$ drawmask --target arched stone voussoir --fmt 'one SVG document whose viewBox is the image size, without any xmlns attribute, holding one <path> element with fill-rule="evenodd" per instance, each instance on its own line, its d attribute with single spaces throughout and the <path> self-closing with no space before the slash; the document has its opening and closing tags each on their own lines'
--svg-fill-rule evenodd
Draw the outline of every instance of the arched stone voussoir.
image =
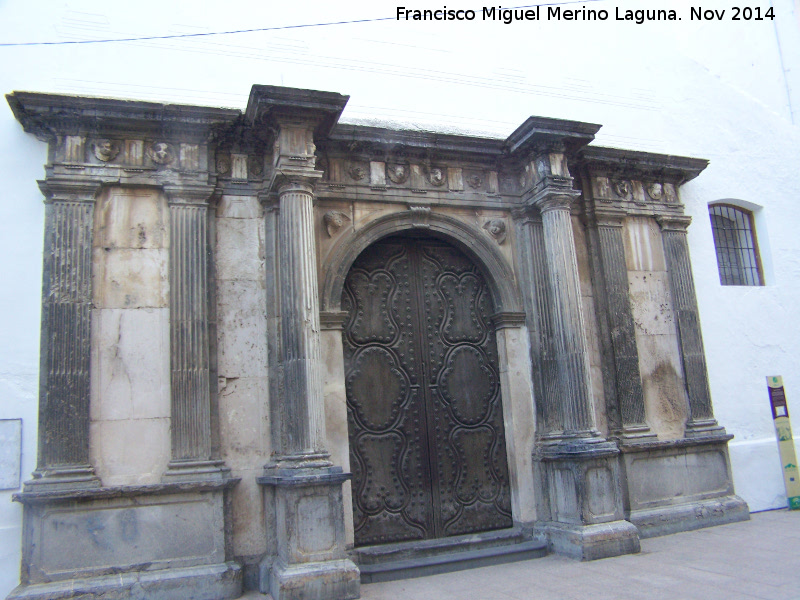
<svg viewBox="0 0 800 600">
<path fill-rule="evenodd" d="M 411 230 L 420 230 L 434 237 L 450 242 L 471 257 L 486 279 L 490 289 L 496 312 L 523 312 L 523 306 L 512 267 L 490 239 L 479 228 L 453 217 L 432 212 L 425 215 L 424 224 L 420 224 L 420 217 L 412 210 L 383 216 L 371 222 L 362 228 L 345 235 L 339 240 L 323 266 L 323 282 L 320 301 L 322 311 L 337 311 L 341 309 L 341 296 L 346 276 L 357 257 L 370 245 L 383 238 Z"/>
</svg>

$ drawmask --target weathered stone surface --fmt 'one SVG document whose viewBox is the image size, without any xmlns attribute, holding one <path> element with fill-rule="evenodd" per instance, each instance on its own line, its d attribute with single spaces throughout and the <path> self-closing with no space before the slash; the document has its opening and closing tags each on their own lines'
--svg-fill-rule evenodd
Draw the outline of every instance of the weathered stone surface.
<svg viewBox="0 0 800 600">
<path fill-rule="evenodd" d="M 116 249 L 152 249 L 167 248 L 169 244 L 169 217 L 166 200 L 158 190 L 114 187 L 109 189 L 100 197 L 95 213 L 95 231 L 94 244 L 95 248 Z"/>
<path fill-rule="evenodd" d="M 516 484 L 511 486 L 512 515 L 516 523 L 533 523 L 536 518 L 536 502 L 534 486 L 532 459 L 535 437 L 535 420 L 531 400 L 533 391 L 530 370 L 529 334 L 525 326 L 519 323 L 515 326 L 500 327 L 496 335 L 499 360 L 506 443 L 510 478 Z"/>
<path fill-rule="evenodd" d="M 260 203 L 256 197 L 248 196 L 239 196 L 225 195 L 219 201 L 216 212 L 219 219 L 225 218 L 238 219 L 259 219 L 263 218 L 263 209 Z"/>
<path fill-rule="evenodd" d="M 265 377 L 267 373 L 267 338 L 266 293 L 263 281 L 245 280 L 222 280 L 217 283 L 218 353 L 218 375 L 225 378 L 254 377 Z"/>
<path fill-rule="evenodd" d="M 90 455 L 98 473 L 105 485 L 124 485 L 154 483 L 158 482 L 168 463 L 170 456 L 170 418 L 147 418 L 143 419 L 92 421 L 90 431 L 92 442 Z"/>
<path fill-rule="evenodd" d="M 626 266 L 629 271 L 666 271 L 666 266 L 659 228 L 654 219 L 642 217 L 630 217 L 624 220 L 623 229 L 623 240 L 625 251 Z"/>
<path fill-rule="evenodd" d="M 667 335 L 636 335 L 640 358 L 640 367 L 647 419 L 650 426 L 660 439 L 676 439 L 683 436 L 684 426 L 688 416 L 688 402 L 683 382 L 677 342 L 677 337 L 674 333 Z"/>
<path fill-rule="evenodd" d="M 170 418 L 169 349 L 169 311 L 165 309 L 101 309 L 94 311 L 93 336 L 96 341 L 93 350 L 91 417 L 93 421 L 157 418 Z"/>
<path fill-rule="evenodd" d="M 96 248 L 94 252 L 94 302 L 97 307 L 106 308 L 160 308 L 168 306 L 169 290 L 168 267 L 168 252 L 164 249 L 110 249 Z"/>
<path fill-rule="evenodd" d="M 246 280 L 257 281 L 263 270 L 264 253 L 263 224 L 259 219 L 225 218 L 217 220 L 217 251 L 216 259 L 217 275 L 220 280 Z"/>
<path fill-rule="evenodd" d="M 268 400 L 268 381 L 266 377 L 226 377 L 221 375 L 218 379 L 219 411 L 222 448 L 222 455 L 229 466 L 235 469 L 253 469 L 270 454 Z"/>
</svg>

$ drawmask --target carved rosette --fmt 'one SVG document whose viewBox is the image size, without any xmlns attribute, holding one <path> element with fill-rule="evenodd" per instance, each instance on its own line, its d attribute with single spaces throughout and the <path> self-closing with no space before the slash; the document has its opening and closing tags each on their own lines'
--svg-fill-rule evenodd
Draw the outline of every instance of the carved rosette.
<svg viewBox="0 0 800 600">
<path fill-rule="evenodd" d="M 468 176 L 466 180 L 468 185 L 473 189 L 477 190 L 480 189 L 483 184 L 483 179 L 480 175 L 476 174 L 471 174 L 473 175 Z"/>
</svg>

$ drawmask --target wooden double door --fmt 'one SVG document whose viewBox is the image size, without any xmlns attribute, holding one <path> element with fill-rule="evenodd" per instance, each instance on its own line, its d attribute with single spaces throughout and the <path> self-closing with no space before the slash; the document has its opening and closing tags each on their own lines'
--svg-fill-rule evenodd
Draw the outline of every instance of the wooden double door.
<svg viewBox="0 0 800 600">
<path fill-rule="evenodd" d="M 392 237 L 372 245 L 358 257 L 347 277 L 342 298 L 343 309 L 349 313 L 343 334 L 354 515 L 355 543 L 359 546 L 450 536 L 512 526 L 512 518 L 496 342 L 490 319 L 494 307 L 484 278 L 469 258 L 450 244 L 430 238 Z"/>
</svg>

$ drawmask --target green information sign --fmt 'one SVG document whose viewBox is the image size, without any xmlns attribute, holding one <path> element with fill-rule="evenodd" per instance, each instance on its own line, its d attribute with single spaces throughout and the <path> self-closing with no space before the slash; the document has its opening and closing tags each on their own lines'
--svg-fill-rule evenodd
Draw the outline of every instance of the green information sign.
<svg viewBox="0 0 800 600">
<path fill-rule="evenodd" d="M 800 472 L 797 465 L 797 461 L 785 393 L 781 376 L 768 376 L 767 380 L 772 412 L 783 472 L 789 508 L 793 510 L 800 509 Z"/>
</svg>

